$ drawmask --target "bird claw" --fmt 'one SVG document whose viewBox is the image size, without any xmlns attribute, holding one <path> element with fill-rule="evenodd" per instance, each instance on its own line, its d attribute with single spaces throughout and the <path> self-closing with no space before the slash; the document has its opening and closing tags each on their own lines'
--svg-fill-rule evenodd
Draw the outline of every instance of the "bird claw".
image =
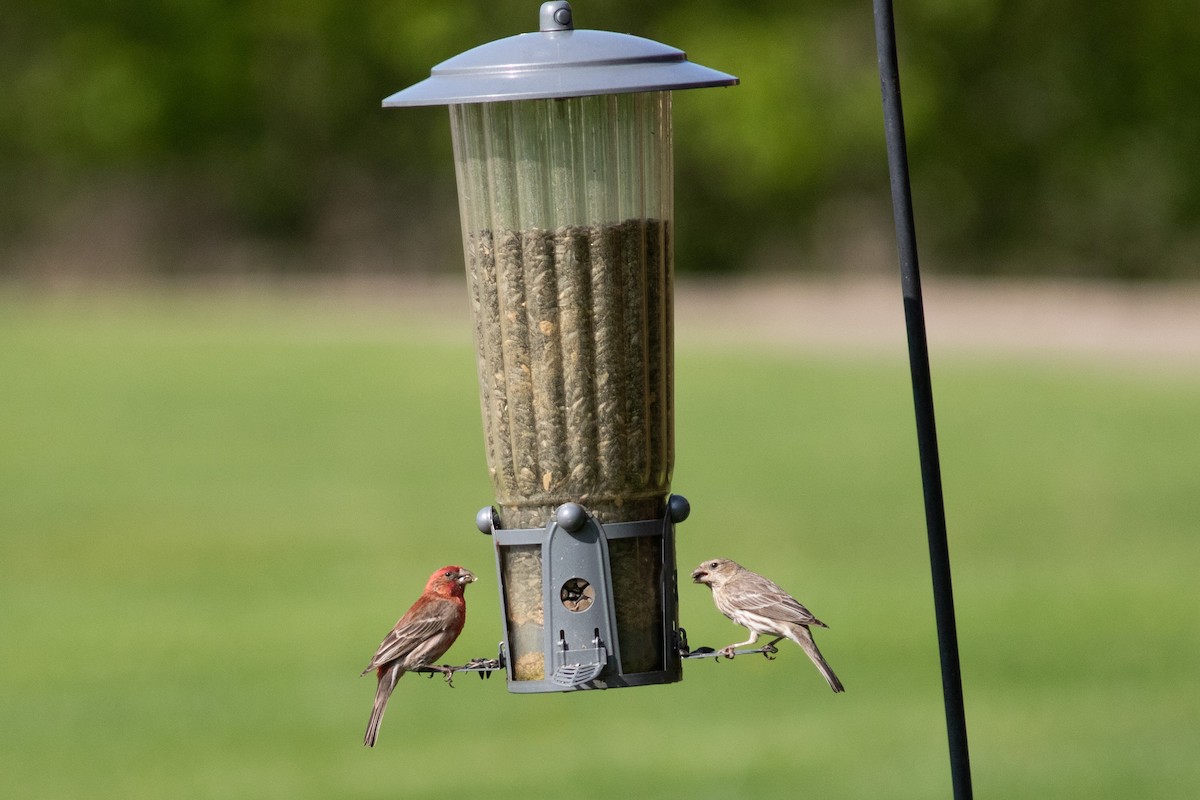
<svg viewBox="0 0 1200 800">
<path fill-rule="evenodd" d="M 453 689 L 453 675 L 455 668 L 449 665 L 427 665 L 420 670 L 426 673 L 429 679 L 432 679 L 435 674 L 441 674 L 449 686 Z"/>
<path fill-rule="evenodd" d="M 732 660 L 736 655 L 735 646 L 731 645 L 723 648 L 719 651 L 719 655 Z"/>
<path fill-rule="evenodd" d="M 775 660 L 775 656 L 778 652 L 778 649 L 772 644 L 766 644 L 761 650 L 764 657 L 768 660 Z"/>
</svg>

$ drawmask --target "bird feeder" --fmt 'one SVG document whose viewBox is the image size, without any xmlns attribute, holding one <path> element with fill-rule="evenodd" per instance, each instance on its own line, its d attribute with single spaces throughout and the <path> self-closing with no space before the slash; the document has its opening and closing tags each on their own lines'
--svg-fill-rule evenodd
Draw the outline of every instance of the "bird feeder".
<svg viewBox="0 0 1200 800">
<path fill-rule="evenodd" d="M 477 526 L 494 538 L 504 623 L 508 684 L 512 692 L 560 691 L 672 682 L 680 680 L 674 528 L 688 513 L 687 501 L 669 494 L 673 462 L 673 182 L 671 92 L 678 89 L 734 85 L 737 78 L 690 62 L 679 49 L 635 36 L 574 28 L 570 4 L 561 0 L 541 4 L 540 30 L 477 46 L 434 67 L 429 78 L 383 100 L 384 107 L 447 105 L 450 111 L 464 252 L 472 305 L 485 447 L 496 503 L 478 513 Z"/>
</svg>

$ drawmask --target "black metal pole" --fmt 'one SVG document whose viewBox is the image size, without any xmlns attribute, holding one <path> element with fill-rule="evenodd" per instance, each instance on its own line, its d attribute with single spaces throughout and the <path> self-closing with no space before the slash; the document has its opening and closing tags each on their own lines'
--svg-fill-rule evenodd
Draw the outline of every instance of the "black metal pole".
<svg viewBox="0 0 1200 800">
<path fill-rule="evenodd" d="M 922 298 L 899 79 L 892 0 L 873 0 L 876 37 L 889 167 L 906 325 L 930 556 L 954 800 L 969 800 L 973 797 L 948 545 L 929 359 Z"/>
</svg>

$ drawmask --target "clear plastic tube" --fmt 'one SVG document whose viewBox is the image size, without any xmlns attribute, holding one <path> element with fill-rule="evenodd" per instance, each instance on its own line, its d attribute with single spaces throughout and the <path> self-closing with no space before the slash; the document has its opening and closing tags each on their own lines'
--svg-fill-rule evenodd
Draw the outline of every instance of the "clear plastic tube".
<svg viewBox="0 0 1200 800">
<path fill-rule="evenodd" d="M 541 527 L 559 503 L 582 502 L 602 521 L 661 517 L 673 467 L 672 168 L 670 92 L 654 92 L 450 106 L 466 264 L 472 299 L 487 460 L 503 525 L 509 528 Z"/>
</svg>

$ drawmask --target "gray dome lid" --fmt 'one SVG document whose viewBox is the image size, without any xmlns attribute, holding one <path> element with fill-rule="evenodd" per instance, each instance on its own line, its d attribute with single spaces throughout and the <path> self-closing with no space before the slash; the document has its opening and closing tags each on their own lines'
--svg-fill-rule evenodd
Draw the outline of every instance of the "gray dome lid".
<svg viewBox="0 0 1200 800">
<path fill-rule="evenodd" d="M 541 31 L 513 36 L 473 48 L 434 66 L 429 78 L 384 99 L 384 107 L 425 106 L 568 97 L 736 85 L 738 78 L 688 61 L 683 51 L 645 38 L 603 31 L 573 29 L 569 3 L 561 0 L 541 4 Z"/>
</svg>

